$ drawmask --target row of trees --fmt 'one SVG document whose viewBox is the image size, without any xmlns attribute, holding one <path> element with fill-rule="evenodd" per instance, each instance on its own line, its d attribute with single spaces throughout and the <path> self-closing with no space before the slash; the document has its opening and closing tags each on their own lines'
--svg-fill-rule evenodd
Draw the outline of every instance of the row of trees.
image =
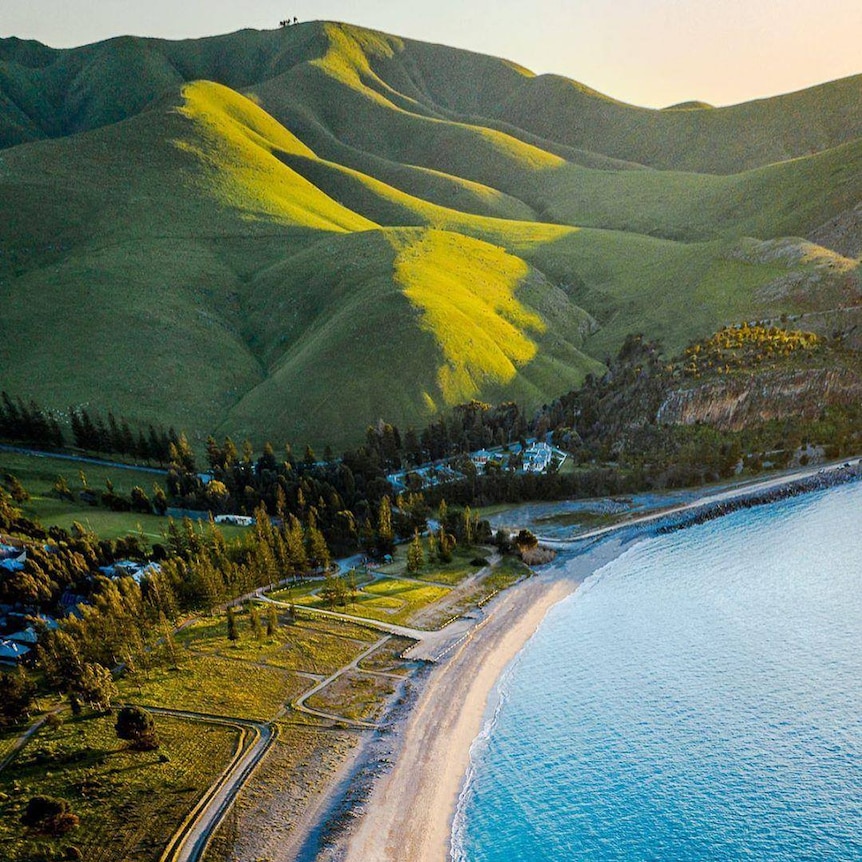
<svg viewBox="0 0 862 862">
<path fill-rule="evenodd" d="M 69 422 L 75 446 L 86 451 L 108 455 L 121 455 L 135 460 L 163 464 L 167 464 L 170 457 L 170 447 L 179 443 L 180 437 L 172 427 L 167 430 L 150 425 L 145 428 L 138 428 L 135 434 L 126 419 L 117 420 L 112 412 L 108 412 L 106 420 L 99 413 L 91 412 L 85 408 L 69 408 Z"/>
<path fill-rule="evenodd" d="M 69 445 L 88 452 L 104 455 L 120 455 L 139 461 L 167 464 L 170 457 L 170 445 L 179 445 L 180 437 L 172 427 L 167 430 L 151 425 L 133 428 L 126 419 L 118 419 L 109 411 L 105 417 L 84 407 L 70 408 L 65 419 L 54 412 L 45 409 L 32 399 L 26 402 L 20 398 L 14 399 L 4 390 L 0 395 L 0 439 L 47 449 L 61 449 Z"/>
<path fill-rule="evenodd" d="M 64 447 L 65 437 L 55 414 L 44 410 L 32 399 L 27 404 L 20 398 L 14 401 L 7 392 L 3 391 L 0 395 L 0 439 L 25 443 L 38 447 L 53 449 Z"/>
</svg>

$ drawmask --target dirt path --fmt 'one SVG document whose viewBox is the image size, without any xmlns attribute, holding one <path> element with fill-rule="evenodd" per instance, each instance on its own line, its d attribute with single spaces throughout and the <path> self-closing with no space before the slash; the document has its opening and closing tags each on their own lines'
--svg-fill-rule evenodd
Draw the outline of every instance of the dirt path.
<svg viewBox="0 0 862 862">
<path fill-rule="evenodd" d="M 349 671 L 357 669 L 360 662 L 387 642 L 391 636 L 387 634 L 365 650 L 349 663 L 318 683 L 298 698 L 293 704 L 294 709 L 310 715 L 347 724 L 351 726 L 371 729 L 379 726 L 373 723 L 349 719 L 339 715 L 312 708 L 305 705 L 306 700 L 313 696 Z"/>
<path fill-rule="evenodd" d="M 170 716 L 188 720 L 239 728 L 242 734 L 241 740 L 234 757 L 216 781 L 210 787 L 194 807 L 160 856 L 159 862 L 197 862 L 203 857 L 211 837 L 239 793 L 275 740 L 275 734 L 270 724 L 222 717 L 202 713 L 147 707 L 153 714 Z"/>
</svg>

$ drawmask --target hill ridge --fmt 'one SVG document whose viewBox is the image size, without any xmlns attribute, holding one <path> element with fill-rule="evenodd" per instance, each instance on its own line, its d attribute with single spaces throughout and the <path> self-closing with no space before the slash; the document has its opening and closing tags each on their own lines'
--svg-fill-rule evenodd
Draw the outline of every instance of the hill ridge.
<svg viewBox="0 0 862 862">
<path fill-rule="evenodd" d="M 794 125 L 770 101 L 747 111 L 636 109 L 554 76 L 534 76 L 507 61 L 332 23 L 166 43 L 132 38 L 57 55 L 35 46 L 0 42 L 0 141 L 64 123 L 76 133 L 30 141 L 0 149 L 0 387 L 60 410 L 87 404 L 139 421 L 172 424 L 199 439 L 212 432 L 263 441 L 345 445 L 381 416 L 403 427 L 420 426 L 461 399 L 518 400 L 526 409 L 538 408 L 597 372 L 632 331 L 663 338 L 670 352 L 735 321 L 807 314 L 815 325 L 851 332 L 862 297 L 852 235 L 862 194 L 862 140 L 857 127 L 858 79 L 846 79 L 794 98 L 818 103 Z M 14 53 L 41 64 L 29 77 L 7 59 Z"/>
</svg>

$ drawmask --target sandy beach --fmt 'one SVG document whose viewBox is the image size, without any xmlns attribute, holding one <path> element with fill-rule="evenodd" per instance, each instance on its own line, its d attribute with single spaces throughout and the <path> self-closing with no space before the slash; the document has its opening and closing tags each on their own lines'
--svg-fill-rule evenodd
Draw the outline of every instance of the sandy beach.
<svg viewBox="0 0 862 862">
<path fill-rule="evenodd" d="M 338 857 L 349 862 L 441 862 L 448 859 L 453 815 L 469 762 L 471 744 L 482 729 L 489 700 L 503 672 L 535 632 L 549 609 L 572 593 L 585 578 L 624 550 L 620 542 L 606 541 L 564 568 L 550 568 L 499 596 L 487 610 L 487 616 L 432 673 L 417 702 L 405 719 L 394 767 L 376 782 L 362 817 Z"/>
<path fill-rule="evenodd" d="M 550 608 L 571 594 L 590 575 L 622 553 L 639 531 L 635 530 L 668 516 L 696 510 L 706 503 L 741 498 L 754 492 L 777 488 L 824 471 L 823 466 L 789 473 L 705 495 L 692 503 L 647 514 L 580 537 L 574 542 L 546 543 L 571 550 L 575 544 L 585 549 L 579 556 L 566 558 L 564 564 L 546 567 L 541 573 L 501 595 L 486 609 L 486 617 L 432 673 L 412 710 L 404 719 L 392 769 L 375 781 L 363 814 L 336 856 L 346 862 L 444 862 L 449 859 L 452 824 L 459 796 L 469 765 L 471 746 L 483 727 L 490 699 L 503 672 L 535 632 Z M 829 465 L 825 472 L 833 472 L 839 465 Z"/>
</svg>

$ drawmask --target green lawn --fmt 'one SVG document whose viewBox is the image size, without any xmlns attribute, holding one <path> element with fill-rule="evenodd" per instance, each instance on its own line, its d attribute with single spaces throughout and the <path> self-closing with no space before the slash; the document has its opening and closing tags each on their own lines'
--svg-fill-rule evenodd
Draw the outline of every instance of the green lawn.
<svg viewBox="0 0 862 862">
<path fill-rule="evenodd" d="M 52 489 L 59 475 L 63 476 L 75 497 L 83 489 L 79 473 L 84 472 L 88 488 L 98 494 L 106 489 L 106 479 L 112 482 L 116 493 L 127 496 L 133 487 L 140 486 L 151 498 L 154 481 L 165 489 L 165 474 L 74 462 L 46 455 L 33 456 L 0 451 L 0 482 L 6 473 L 16 476 L 31 495 L 31 499 L 20 506 L 26 515 L 36 518 L 45 526 L 57 525 L 69 529 L 75 521 L 106 539 L 113 539 L 132 534 L 141 535 L 150 543 L 161 541 L 168 526 L 168 518 L 137 513 L 113 512 L 101 506 L 94 507 L 78 502 L 70 502 L 57 498 Z M 245 528 L 226 525 L 219 528 L 229 541 L 241 537 L 246 533 Z"/>
<path fill-rule="evenodd" d="M 44 728 L 10 766 L 0 774 L 0 857 L 9 862 L 31 862 L 39 848 L 62 853 L 61 848 L 78 847 L 86 862 L 153 862 L 196 800 L 230 760 L 239 740 L 239 732 L 230 728 L 188 722 L 155 715 L 156 728 L 161 744 L 157 752 L 135 752 L 117 738 L 113 728 L 113 715 L 68 719 L 56 730 Z M 26 835 L 18 821 L 29 797 L 39 794 L 67 798 L 81 825 L 62 839 L 49 839 Z"/>
<path fill-rule="evenodd" d="M 449 590 L 443 587 L 419 585 L 415 583 L 388 577 L 384 577 L 360 588 L 353 599 L 348 598 L 346 605 L 334 609 L 353 615 L 396 624 L 409 625 L 412 615 L 448 594 Z M 296 600 L 297 606 L 329 609 L 329 605 L 317 595 L 307 595 Z"/>
<path fill-rule="evenodd" d="M 142 672 L 133 678 L 125 677 L 120 682 L 121 697 L 134 703 L 232 717 L 260 720 L 272 720 L 284 706 L 308 687 L 307 681 L 289 671 L 274 667 L 256 665 L 243 660 L 236 660 L 216 655 L 189 655 L 183 657 L 181 665 L 176 668 L 159 668 L 151 670 L 147 676 Z"/>
</svg>

